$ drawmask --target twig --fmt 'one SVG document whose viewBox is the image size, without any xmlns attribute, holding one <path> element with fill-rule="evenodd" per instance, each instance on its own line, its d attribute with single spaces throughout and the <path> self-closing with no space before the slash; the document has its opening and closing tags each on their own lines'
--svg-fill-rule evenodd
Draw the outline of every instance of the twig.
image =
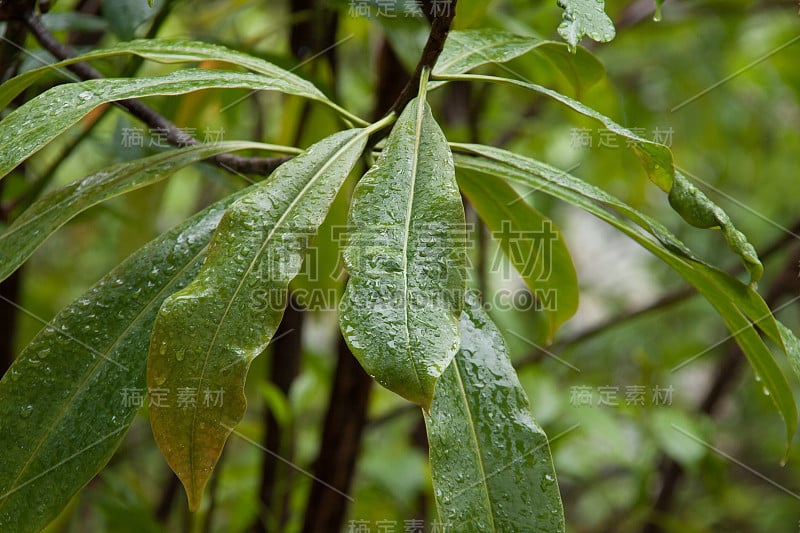
<svg viewBox="0 0 800 533">
<path fill-rule="evenodd" d="M 399 115 L 410 101 L 417 96 L 418 88 L 422 72 L 425 67 L 432 69 L 442 51 L 456 13 L 457 0 L 444 3 L 440 2 L 425 2 L 432 19 L 431 29 L 420 59 L 410 79 L 406 84 L 389 111 Z"/>
<path fill-rule="evenodd" d="M 197 139 L 186 133 L 147 105 L 138 100 L 129 99 L 116 102 L 118 106 L 124 109 L 152 129 L 164 132 L 166 139 L 175 146 L 186 146 L 200 144 Z M 232 154 L 222 154 L 209 159 L 217 165 L 235 173 L 248 174 L 267 175 L 290 157 L 261 158 L 255 157 L 244 157 Z M 42 23 L 40 18 L 34 11 L 24 14 L 26 24 L 41 46 L 57 58 L 63 60 L 76 57 L 75 52 L 56 39 Z M 86 63 L 77 63 L 66 67 L 84 80 L 99 79 L 103 77 L 101 73 Z"/>
</svg>

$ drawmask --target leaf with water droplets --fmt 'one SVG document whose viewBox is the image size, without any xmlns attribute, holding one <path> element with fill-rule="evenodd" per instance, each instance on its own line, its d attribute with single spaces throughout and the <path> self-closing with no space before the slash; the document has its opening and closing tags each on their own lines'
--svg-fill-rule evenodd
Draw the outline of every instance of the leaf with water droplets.
<svg viewBox="0 0 800 533">
<path fill-rule="evenodd" d="M 168 295 L 186 285 L 200 268 L 205 248 L 226 207 L 239 196 L 233 194 L 143 247 L 101 280 L 85 294 L 57 314 L 24 349 L 0 382 L 0 448 L 4 452 L 0 464 L 0 530 L 21 533 L 40 531 L 66 506 L 75 493 L 99 472 L 112 456 L 137 412 L 145 393 L 145 368 L 150 334 L 159 306 Z"/>
<path fill-rule="evenodd" d="M 351 206 L 349 242 L 344 253 L 345 266 L 350 276 L 340 309 L 341 330 L 353 353 L 367 372 L 375 377 L 379 383 L 407 399 L 428 408 L 432 397 L 435 383 L 456 352 L 459 342 L 457 320 L 462 307 L 465 282 L 465 223 L 463 207 L 455 178 L 452 157 L 445 138 L 424 100 L 414 99 L 405 109 L 395 125 L 378 162 L 363 176 L 355 189 Z"/>
<path fill-rule="evenodd" d="M 52 191 L 38 200 L 22 213 L 0 237 L 0 280 L 4 279 L 20 266 L 49 236 L 75 216 L 89 208 L 109 199 L 163 180 L 183 167 L 212 156 L 238 150 L 251 149 L 288 151 L 282 147 L 243 141 L 232 141 L 219 143 L 191 146 L 124 163 L 118 164 Z"/>
<path fill-rule="evenodd" d="M 522 36 L 494 29 L 479 29 L 475 30 L 455 30 L 450 32 L 444 47 L 434 69 L 434 75 L 445 74 L 459 74 L 488 63 L 500 63 L 508 61 L 525 53 L 545 42 L 538 38 Z"/>
<path fill-rule="evenodd" d="M 558 29 L 559 33 L 569 44 L 574 49 L 583 36 L 587 35 L 592 39 L 598 42 L 607 42 L 612 40 L 616 34 L 613 22 L 604 10 L 604 0 L 559 0 L 559 6 L 564 9 L 563 20 Z"/>
<path fill-rule="evenodd" d="M 265 349 L 279 324 L 285 308 L 288 284 L 297 275 L 309 245 L 339 189 L 364 149 L 370 129 L 356 129 L 337 133 L 315 144 L 295 158 L 279 167 L 272 176 L 230 207 L 222 219 L 211 243 L 203 267 L 191 284 L 166 300 L 159 312 L 152 334 L 147 374 L 148 386 L 184 394 L 185 399 L 151 407 L 150 416 L 154 437 L 168 463 L 184 484 L 191 510 L 198 509 L 204 489 L 228 436 L 244 415 L 246 404 L 244 385 L 250 362 Z"/>
<path fill-rule="evenodd" d="M 293 92 L 292 80 L 281 78 L 270 78 L 257 74 L 229 71 L 202 69 L 183 69 L 161 76 L 130 79 L 99 79 L 59 85 L 32 99 L 10 113 L 0 123 L 0 145 L 3 149 L 0 153 L 0 179 L 10 171 L 98 106 L 113 101 L 159 95 L 173 95 L 214 88 L 243 88 L 253 90 L 271 90 Z"/>
<path fill-rule="evenodd" d="M 269 78 L 283 80 L 282 88 L 285 92 L 330 104 L 327 97 L 311 83 L 290 72 L 262 59 L 215 44 L 188 40 L 142 39 L 116 44 L 107 48 L 98 49 L 79 56 L 52 64 L 29 70 L 9 80 L 0 86 L 0 109 L 4 108 L 26 88 L 46 74 L 65 72 L 64 67 L 75 63 L 132 54 L 146 59 L 164 63 L 198 62 L 210 60 L 228 63 L 253 71 Z"/>
<path fill-rule="evenodd" d="M 503 337 L 481 307 L 477 297 L 470 294 L 460 320 L 461 348 L 438 382 L 429 415 L 425 417 L 430 446 L 431 471 L 439 517 L 447 530 L 469 533 L 520 531 L 556 533 L 565 531 L 563 511 L 547 436 L 531 415 L 529 402 L 512 366 Z"/>
<path fill-rule="evenodd" d="M 479 173 L 486 181 L 505 180 L 553 196 L 585 210 L 610 224 L 631 238 L 679 273 L 714 306 L 758 375 L 762 376 L 765 388 L 785 423 L 789 444 L 797 427 L 797 409 L 792 392 L 784 373 L 755 329 L 756 325 L 795 361 L 800 360 L 800 348 L 794 338 L 780 327 L 764 301 L 751 285 L 746 285 L 731 275 L 703 262 L 661 224 L 607 193 L 565 172 L 531 158 L 493 147 L 478 145 L 452 144 L 456 148 L 479 156 L 457 155 L 456 160 L 457 168 Z M 622 215 L 655 237 L 657 241 L 645 236 L 618 215 Z"/>
<path fill-rule="evenodd" d="M 576 272 L 561 232 L 552 221 L 531 206 L 508 184 L 499 180 L 488 182 L 479 174 L 466 171 L 458 171 L 458 181 L 462 191 L 468 198 L 506 255 L 529 287 L 547 318 L 548 324 L 548 339 L 552 338 L 558 328 L 576 312 L 578 305 L 578 284 Z"/>
<path fill-rule="evenodd" d="M 547 96 L 586 116 L 599 121 L 610 131 L 626 139 L 626 145 L 630 147 L 637 156 L 651 181 L 668 194 L 668 201 L 673 208 L 685 221 L 694 226 L 702 228 L 719 228 L 731 250 L 737 254 L 750 275 L 751 284 L 755 285 L 763 274 L 763 266 L 759 259 L 755 249 L 747 239 L 734 225 L 723 209 L 715 204 L 701 191 L 688 181 L 684 175 L 677 171 L 671 151 L 667 146 L 644 138 L 588 106 L 558 92 L 539 85 L 512 79 L 489 76 L 459 75 L 458 79 L 490 81 L 518 86 Z"/>
</svg>

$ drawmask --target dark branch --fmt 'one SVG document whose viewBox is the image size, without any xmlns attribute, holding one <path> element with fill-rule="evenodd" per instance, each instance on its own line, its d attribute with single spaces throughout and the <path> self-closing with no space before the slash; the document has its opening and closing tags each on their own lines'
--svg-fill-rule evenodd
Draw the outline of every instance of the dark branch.
<svg viewBox="0 0 800 533">
<path fill-rule="evenodd" d="M 400 114 L 406 106 L 417 94 L 420 80 L 423 69 L 427 67 L 432 69 L 442 51 L 456 13 L 456 6 L 457 0 L 453 0 L 449 2 L 425 2 L 424 6 L 431 19 L 431 30 L 419 61 L 413 74 L 392 106 L 390 112 Z"/>
<path fill-rule="evenodd" d="M 335 492 L 320 483 L 313 483 L 306 506 L 303 533 L 324 533 L 342 531 L 348 503 L 343 495 L 349 493 L 367 417 L 368 400 L 372 381 L 351 353 L 344 340 L 340 335 L 337 352 L 337 364 L 327 412 L 325 418 L 319 452 L 313 470 L 315 477 L 340 491 Z"/>
<path fill-rule="evenodd" d="M 168 141 L 175 146 L 186 146 L 199 144 L 198 140 L 189 135 L 151 108 L 138 100 L 130 99 L 116 102 L 118 106 L 124 109 L 152 129 L 164 132 Z M 281 164 L 289 159 L 289 157 L 261 158 L 253 157 L 244 157 L 231 154 L 222 154 L 209 159 L 216 165 L 236 173 L 247 174 L 268 175 Z M 42 23 L 38 15 L 33 12 L 29 12 L 24 15 L 26 24 L 41 46 L 57 58 L 62 60 L 76 57 L 75 52 L 57 40 Z M 98 79 L 103 78 L 102 74 L 92 67 L 85 63 L 77 63 L 66 68 L 73 72 L 83 80 Z"/>
</svg>

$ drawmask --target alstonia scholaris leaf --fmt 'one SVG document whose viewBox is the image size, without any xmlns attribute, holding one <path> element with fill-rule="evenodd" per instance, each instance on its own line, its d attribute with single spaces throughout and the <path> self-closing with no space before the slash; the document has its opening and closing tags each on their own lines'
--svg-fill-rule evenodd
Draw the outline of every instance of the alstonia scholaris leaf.
<svg viewBox="0 0 800 533">
<path fill-rule="evenodd" d="M 338 133 L 320 141 L 295 158 L 279 167 L 272 176 L 230 207 L 222 219 L 209 247 L 204 265 L 190 285 L 168 298 L 160 309 L 152 334 L 147 375 L 149 387 L 167 390 L 173 395 L 182 394 L 188 400 L 151 407 L 150 414 L 154 437 L 168 463 L 184 484 L 192 511 L 198 508 L 205 485 L 233 428 L 243 417 L 246 406 L 244 384 L 250 362 L 265 349 L 279 324 L 285 308 L 288 284 L 298 274 L 309 244 L 340 187 L 363 151 L 370 129 L 355 129 Z"/>
<path fill-rule="evenodd" d="M 791 389 L 782 370 L 756 331 L 756 325 L 788 354 L 790 361 L 800 360 L 800 344 L 780 327 L 764 301 L 753 288 L 693 256 L 683 243 L 657 222 L 603 191 L 565 172 L 533 159 L 489 146 L 453 144 L 459 148 L 481 156 L 477 157 L 459 155 L 456 159 L 458 168 L 480 173 L 489 182 L 500 179 L 527 186 L 575 205 L 607 222 L 627 235 L 679 273 L 703 295 L 715 308 L 742 349 L 785 422 L 789 444 L 797 427 L 797 409 Z M 609 211 L 608 206 L 657 238 L 658 242 L 648 238 L 614 213 Z"/>
<path fill-rule="evenodd" d="M 444 136 L 425 102 L 413 99 L 398 120 L 377 163 L 360 180 L 354 192 L 350 215 L 350 239 L 344 254 L 345 265 L 350 276 L 340 309 L 340 327 L 352 351 L 366 371 L 385 387 L 426 408 L 431 404 L 435 382 L 450 362 L 459 345 L 457 320 L 462 307 L 465 282 L 465 226 L 464 212 L 455 178 L 451 152 Z"/>
<path fill-rule="evenodd" d="M 425 416 L 430 446 L 431 471 L 439 517 L 446 530 L 471 533 L 522 531 L 545 533 L 556 533 L 565 531 L 563 510 L 547 436 L 531 415 L 529 402 L 509 358 L 505 342 L 499 331 L 482 309 L 476 296 L 470 294 L 460 320 L 461 348 L 437 384 L 429 416 Z"/>
</svg>

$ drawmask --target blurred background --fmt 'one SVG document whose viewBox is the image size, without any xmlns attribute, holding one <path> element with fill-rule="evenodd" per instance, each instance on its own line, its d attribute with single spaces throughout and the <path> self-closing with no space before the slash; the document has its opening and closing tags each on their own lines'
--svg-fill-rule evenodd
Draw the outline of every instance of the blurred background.
<svg viewBox="0 0 800 533">
<path fill-rule="evenodd" d="M 782 467 L 785 438 L 781 419 L 713 309 L 668 268 L 624 236 L 584 212 L 535 192 L 519 191 L 560 227 L 574 260 L 581 289 L 579 312 L 545 349 L 544 322 L 516 273 L 480 225 L 472 231 L 470 284 L 483 291 L 505 336 L 537 419 L 549 435 L 570 532 L 800 532 L 800 448 L 794 445 Z M 298 311 L 287 312 L 285 330 L 293 330 L 251 366 L 248 415 L 230 440 L 198 515 L 189 516 L 182 491 L 153 442 L 145 406 L 110 465 L 79 494 L 49 531 L 166 532 L 311 531 L 316 516 L 344 511 L 342 531 L 431 531 L 435 515 L 421 412 L 380 387 L 347 382 L 334 309 L 343 284 L 334 229 L 346 221 L 347 189 L 337 201 L 303 274 L 293 285 Z M 479 71 L 536 82 L 577 98 L 645 137 L 669 145 L 685 174 L 727 213 L 761 253 L 767 270 L 759 290 L 787 327 L 800 332 L 798 269 L 800 258 L 800 43 L 800 19 L 795 1 L 665 1 L 658 17 L 652 0 L 612 1 L 606 7 L 618 30 L 610 44 L 588 41 L 559 68 L 536 50 L 503 66 L 484 66 Z M 389 107 L 417 61 L 427 35 L 427 22 L 414 2 L 340 1 L 157 0 L 151 9 L 145 0 L 58 0 L 44 17 L 47 27 L 76 50 L 86 51 L 137 37 L 188 38 L 222 44 L 294 69 L 359 116 L 377 118 Z M 718 232 L 698 230 L 683 223 L 624 143 L 599 125 L 535 94 L 508 87 L 454 83 L 429 95 L 433 111 L 451 141 L 489 143 L 546 161 L 606 190 L 661 221 L 706 260 L 735 272 L 737 261 Z M 165 181 L 90 209 L 54 235 L 19 272 L 2 284 L 2 295 L 26 310 L 1 302 L 0 347 L 3 370 L 50 317 L 140 246 L 214 200 L 247 184 L 240 178 L 208 165 L 195 165 Z M 247 139 L 306 146 L 342 127 L 333 113 L 317 104 L 284 95 L 227 90 L 147 100 L 165 116 L 203 141 Z M 166 149 L 165 141 L 117 108 L 96 110 L 2 182 L 3 227 L 36 195 L 112 164 Z M 555 1 L 459 1 L 455 29 L 492 28 L 555 41 L 562 13 Z M 96 63 L 106 76 L 157 74 L 180 68 L 124 58 Z M 322 495 L 308 476 L 264 451 L 266 447 L 307 471 L 352 483 L 352 503 L 333 493 Z M 18 72 L 53 61 L 29 36 Z M 63 80 L 52 75 L 23 95 L 26 100 Z M 310 302 L 311 291 L 331 296 Z"/>
</svg>

